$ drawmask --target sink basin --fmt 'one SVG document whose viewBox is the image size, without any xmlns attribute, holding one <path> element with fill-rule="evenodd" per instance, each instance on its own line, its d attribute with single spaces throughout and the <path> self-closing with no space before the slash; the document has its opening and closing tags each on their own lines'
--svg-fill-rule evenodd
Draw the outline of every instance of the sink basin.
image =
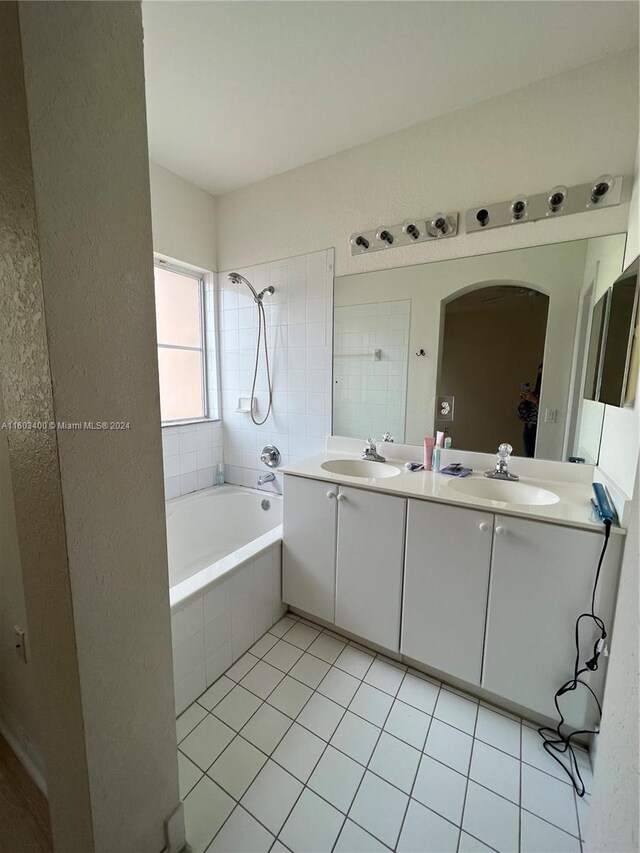
<svg viewBox="0 0 640 853">
<path fill-rule="evenodd" d="M 456 493 L 508 505 L 550 505 L 559 502 L 559 497 L 555 493 L 539 487 L 519 482 L 502 481 L 485 478 L 452 479 L 447 484 L 447 488 Z"/>
<path fill-rule="evenodd" d="M 372 479 L 393 477 L 400 473 L 399 469 L 394 466 L 384 463 L 366 460 L 346 459 L 341 459 L 337 460 L 330 460 L 321 464 L 322 468 L 330 473 L 353 477 Z"/>
</svg>

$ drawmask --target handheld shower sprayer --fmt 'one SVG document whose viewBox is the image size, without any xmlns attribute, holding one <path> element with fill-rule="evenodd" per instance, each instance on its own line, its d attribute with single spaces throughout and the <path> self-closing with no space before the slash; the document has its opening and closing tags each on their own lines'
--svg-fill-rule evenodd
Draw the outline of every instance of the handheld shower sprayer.
<svg viewBox="0 0 640 853">
<path fill-rule="evenodd" d="M 272 285 L 266 288 L 265 288 L 258 294 L 252 284 L 242 275 L 236 272 L 231 272 L 228 277 L 230 282 L 237 284 L 244 283 L 250 290 L 254 298 L 254 300 L 258 305 L 266 294 L 273 294 L 275 291 Z"/>
<path fill-rule="evenodd" d="M 264 354 L 268 394 L 268 405 L 266 415 L 262 420 L 258 420 L 251 404 L 250 411 L 251 419 L 255 425 L 263 425 L 269 417 L 272 407 L 273 389 L 268 350 L 267 333 L 267 324 L 265 311 L 262 298 L 267 294 L 273 295 L 275 291 L 273 286 L 268 286 L 258 293 L 250 282 L 243 276 L 237 272 L 231 272 L 228 276 L 229 281 L 234 284 L 244 283 L 249 289 L 257 306 L 258 314 L 258 335 L 256 345 L 256 352 L 251 396 L 252 400 L 255 396 L 259 363 L 261 339 L 264 334 Z"/>
</svg>

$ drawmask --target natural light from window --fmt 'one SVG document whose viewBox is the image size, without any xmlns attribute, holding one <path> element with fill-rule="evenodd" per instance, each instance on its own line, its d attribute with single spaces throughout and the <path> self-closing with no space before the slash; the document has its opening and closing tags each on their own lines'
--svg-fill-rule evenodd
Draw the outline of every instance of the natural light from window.
<svg viewBox="0 0 640 853">
<path fill-rule="evenodd" d="M 162 422 L 184 421 L 205 418 L 207 413 L 203 327 L 203 282 L 197 275 L 158 266 L 155 266 L 155 292 L 161 413 Z"/>
</svg>

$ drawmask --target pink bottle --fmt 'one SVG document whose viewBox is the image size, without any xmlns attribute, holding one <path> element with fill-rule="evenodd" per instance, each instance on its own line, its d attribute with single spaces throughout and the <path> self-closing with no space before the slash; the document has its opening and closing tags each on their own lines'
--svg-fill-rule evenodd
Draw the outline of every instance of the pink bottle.
<svg viewBox="0 0 640 853">
<path fill-rule="evenodd" d="M 424 437 L 424 470 L 428 471 L 432 471 L 432 461 L 433 449 L 435 445 L 435 439 L 432 437 Z"/>
</svg>

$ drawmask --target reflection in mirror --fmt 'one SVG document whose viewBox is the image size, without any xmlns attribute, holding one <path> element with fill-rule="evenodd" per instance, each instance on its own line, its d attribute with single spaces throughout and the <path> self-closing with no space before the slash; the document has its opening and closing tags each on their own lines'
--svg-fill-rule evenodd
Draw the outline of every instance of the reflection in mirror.
<svg viewBox="0 0 640 853">
<path fill-rule="evenodd" d="M 593 308 L 589 341 L 586 354 L 586 367 L 584 391 L 584 400 L 598 400 L 603 350 L 610 302 L 610 290 L 602 295 Z"/>
<path fill-rule="evenodd" d="M 629 370 L 633 342 L 638 296 L 638 259 L 616 280 L 610 292 L 610 304 L 606 335 L 603 353 L 599 394 L 598 399 L 605 404 L 621 407 L 624 403 L 626 388 L 626 382 Z"/>
<path fill-rule="evenodd" d="M 494 453 L 500 441 L 509 441 L 517 454 L 559 460 L 578 455 L 590 462 L 597 461 L 604 407 L 601 403 L 583 399 L 594 306 L 621 272 L 626 236 L 622 234 L 341 277 L 335 280 L 334 307 L 334 335 L 333 434 L 379 439 L 389 431 L 397 441 L 421 445 L 423 438 L 442 429 L 460 449 Z"/>
<path fill-rule="evenodd" d="M 443 419 L 439 406 L 436 410 L 436 429 L 451 433 L 459 447 L 471 450 L 495 449 L 509 435 L 515 454 L 533 457 L 535 452 L 549 301 L 549 296 L 530 287 L 522 287 L 518 283 L 498 284 L 490 283 L 447 301 L 444 306 L 444 323 L 436 398 L 450 397 L 452 401 L 455 429 L 448 413 Z M 514 412 L 520 422 L 519 434 L 514 428 Z M 505 393 L 505 389 L 511 389 L 513 394 Z"/>
</svg>

